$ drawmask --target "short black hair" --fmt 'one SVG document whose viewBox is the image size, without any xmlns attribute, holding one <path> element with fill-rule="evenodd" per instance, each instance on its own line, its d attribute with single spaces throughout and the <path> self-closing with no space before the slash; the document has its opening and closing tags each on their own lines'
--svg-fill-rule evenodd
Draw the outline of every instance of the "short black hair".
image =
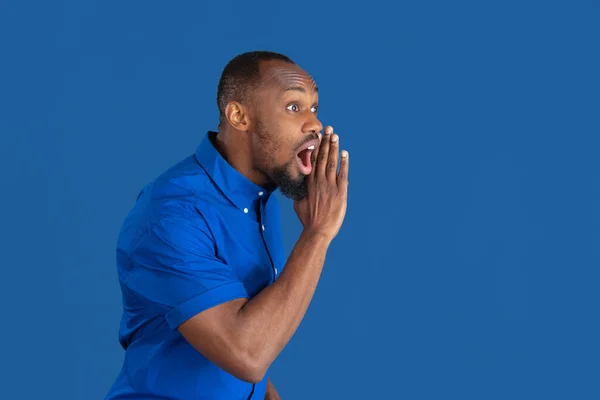
<svg viewBox="0 0 600 400">
<path fill-rule="evenodd" d="M 260 82 L 260 74 L 259 65 L 261 61 L 279 60 L 295 64 L 289 57 L 279 53 L 268 51 L 253 51 L 240 54 L 230 60 L 223 70 L 218 84 L 217 97 L 217 102 L 219 113 L 220 123 L 225 122 L 225 109 L 228 103 L 232 101 L 238 101 L 243 102 L 247 100 L 254 87 Z"/>
</svg>

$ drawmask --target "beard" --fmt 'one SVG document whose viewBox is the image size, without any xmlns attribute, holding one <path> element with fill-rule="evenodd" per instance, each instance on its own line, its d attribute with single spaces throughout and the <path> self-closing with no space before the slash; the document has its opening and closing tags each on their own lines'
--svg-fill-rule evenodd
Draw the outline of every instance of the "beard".
<svg viewBox="0 0 600 400">
<path fill-rule="evenodd" d="M 274 183 L 285 197 L 295 200 L 300 200 L 307 196 L 307 185 L 306 176 L 302 175 L 296 178 L 292 178 L 289 172 L 291 168 L 292 162 L 286 163 L 286 165 L 274 168 L 272 172 L 272 179 Z M 295 160 L 293 160 L 294 164 Z"/>
<path fill-rule="evenodd" d="M 278 151 L 279 147 L 274 141 L 274 135 L 267 130 L 261 120 L 257 121 L 256 134 L 261 143 L 262 155 L 259 160 L 256 160 L 260 171 L 266 175 L 270 179 L 271 183 L 279 189 L 282 195 L 293 200 L 300 200 L 307 196 L 307 177 L 301 174 L 297 178 L 293 178 L 292 171 L 296 164 L 296 154 L 286 163 L 282 165 L 274 165 L 274 161 L 270 157 Z"/>
</svg>

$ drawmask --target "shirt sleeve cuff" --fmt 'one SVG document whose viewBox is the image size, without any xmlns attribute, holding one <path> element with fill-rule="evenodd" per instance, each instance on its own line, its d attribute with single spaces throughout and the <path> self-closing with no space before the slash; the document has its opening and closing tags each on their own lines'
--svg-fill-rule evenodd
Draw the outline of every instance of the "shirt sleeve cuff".
<svg viewBox="0 0 600 400">
<path fill-rule="evenodd" d="M 247 298 L 249 297 L 242 283 L 240 282 L 233 282 L 209 290 L 185 302 L 174 308 L 166 314 L 165 318 L 171 329 L 175 330 L 182 323 L 199 313 L 205 310 L 228 301 L 240 298 Z"/>
</svg>

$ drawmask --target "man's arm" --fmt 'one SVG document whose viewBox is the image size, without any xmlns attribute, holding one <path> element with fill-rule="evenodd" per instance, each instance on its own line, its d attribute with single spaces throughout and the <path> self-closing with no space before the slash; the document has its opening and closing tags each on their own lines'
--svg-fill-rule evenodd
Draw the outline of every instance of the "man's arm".
<svg viewBox="0 0 600 400">
<path fill-rule="evenodd" d="M 276 281 L 262 291 L 251 300 L 239 299 L 230 301 L 201 312 L 180 325 L 179 330 L 186 340 L 206 357 L 223 369 L 243 380 L 256 383 L 262 380 L 267 369 L 291 337 L 304 315 L 313 294 L 322 269 L 329 241 L 325 236 L 303 232 L 291 254 L 285 267 Z"/>
<path fill-rule="evenodd" d="M 280 397 L 278 393 L 273 385 L 270 377 L 269 377 L 265 396 L 264 400 L 280 400 Z"/>
<path fill-rule="evenodd" d="M 187 341 L 206 357 L 226 371 L 243 380 L 256 383 L 262 380 L 268 368 L 293 335 L 305 314 L 318 283 L 329 245 L 340 229 L 346 210 L 348 166 L 348 156 L 342 157 L 339 174 L 337 170 L 339 147 L 336 135 L 331 134 L 332 130 L 326 129 L 317 156 L 313 154 L 314 168 L 308 178 L 308 197 L 294 203 L 294 207 L 303 225 L 304 229 L 292 251 L 281 274 L 273 284 L 267 287 L 252 299 L 236 299 L 206 310 L 183 322 L 178 329 Z"/>
</svg>

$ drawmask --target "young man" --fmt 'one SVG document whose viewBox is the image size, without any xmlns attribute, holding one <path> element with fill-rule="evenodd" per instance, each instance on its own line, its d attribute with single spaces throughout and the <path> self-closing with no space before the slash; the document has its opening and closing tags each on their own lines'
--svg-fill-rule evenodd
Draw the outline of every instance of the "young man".
<svg viewBox="0 0 600 400">
<path fill-rule="evenodd" d="M 195 153 L 173 166 L 144 188 L 124 222 L 117 244 L 118 273 L 123 295 L 124 311 L 119 333 L 120 342 L 126 352 L 123 368 L 106 399 L 279 399 L 278 395 L 268 376 L 270 365 L 288 342 L 299 325 L 310 303 L 320 276 L 328 247 L 340 229 L 346 212 L 349 159 L 347 152 L 339 152 L 339 136 L 328 126 L 321 135 L 322 126 L 317 117 L 318 101 L 317 87 L 309 75 L 286 56 L 269 52 L 252 52 L 237 56 L 225 67 L 219 83 L 217 98 L 221 119 L 218 132 L 208 132 Z M 294 208 L 303 226 L 303 230 L 288 259 L 284 259 L 277 201 L 273 192 L 277 189 L 294 201 Z"/>
</svg>

